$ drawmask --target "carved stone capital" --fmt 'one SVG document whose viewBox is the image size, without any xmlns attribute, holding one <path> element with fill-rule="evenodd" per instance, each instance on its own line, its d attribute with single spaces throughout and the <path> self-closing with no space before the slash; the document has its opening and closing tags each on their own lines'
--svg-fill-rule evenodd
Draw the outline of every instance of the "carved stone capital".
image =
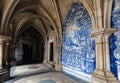
<svg viewBox="0 0 120 83">
<path fill-rule="evenodd" d="M 102 35 L 101 31 L 97 32 L 92 33 L 92 35 L 90 35 L 94 38 L 95 38 L 96 43 L 102 43 L 103 41 L 102 42 L 103 33 Z"/>
<path fill-rule="evenodd" d="M 109 42 L 109 38 L 112 34 L 116 32 L 118 30 L 115 28 L 108 28 L 110 29 L 106 29 L 104 32 L 104 39 L 103 37 L 104 42 Z"/>
<path fill-rule="evenodd" d="M 0 43 L 2 46 L 3 42 L 6 42 L 12 39 L 10 38 L 12 37 L 4 35 L 0 35 Z"/>
<path fill-rule="evenodd" d="M 112 34 L 117 31 L 115 28 L 105 28 L 107 29 L 103 29 L 99 31 L 93 32 L 91 36 L 94 38 L 95 38 L 96 43 L 108 42 L 108 40 L 111 35 Z"/>
</svg>

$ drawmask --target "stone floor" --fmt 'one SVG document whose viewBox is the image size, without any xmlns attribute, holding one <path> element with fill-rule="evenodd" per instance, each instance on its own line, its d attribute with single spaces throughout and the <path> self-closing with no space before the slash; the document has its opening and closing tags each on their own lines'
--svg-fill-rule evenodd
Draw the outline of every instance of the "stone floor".
<svg viewBox="0 0 120 83">
<path fill-rule="evenodd" d="M 46 65 L 44 64 L 34 64 L 32 65 L 26 65 L 14 67 L 11 68 L 10 77 L 11 75 L 11 80 L 4 82 L 5 83 L 89 83 L 82 80 L 76 78 L 72 76 L 68 75 L 64 73 L 58 72 L 52 69 Z"/>
</svg>

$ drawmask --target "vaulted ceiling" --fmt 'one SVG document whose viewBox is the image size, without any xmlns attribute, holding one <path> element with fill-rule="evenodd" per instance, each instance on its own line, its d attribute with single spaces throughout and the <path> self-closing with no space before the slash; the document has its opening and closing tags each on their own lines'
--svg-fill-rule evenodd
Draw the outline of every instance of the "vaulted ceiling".
<svg viewBox="0 0 120 83">
<path fill-rule="evenodd" d="M 25 26 L 32 26 L 36 27 L 37 31 L 38 30 L 46 39 L 51 28 L 57 33 L 58 41 L 62 41 L 62 24 L 63 24 L 67 14 L 70 8 L 72 3 L 75 2 L 82 2 L 83 4 L 89 12 L 90 16 L 94 17 L 93 16 L 93 8 L 94 10 L 93 0 L 0 0 L 1 3 L 0 8 L 0 33 L 3 34 L 9 35 L 14 39 L 16 38 L 19 33 L 21 29 L 25 28 Z"/>
</svg>

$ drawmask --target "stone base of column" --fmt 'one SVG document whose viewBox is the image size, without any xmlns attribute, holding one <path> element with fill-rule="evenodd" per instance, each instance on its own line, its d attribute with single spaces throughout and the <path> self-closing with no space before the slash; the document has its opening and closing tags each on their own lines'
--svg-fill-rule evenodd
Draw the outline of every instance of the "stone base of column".
<svg viewBox="0 0 120 83">
<path fill-rule="evenodd" d="M 95 70 L 95 71 L 92 76 L 92 83 L 119 83 L 115 77 L 112 73 L 111 71 L 107 71 Z"/>
<path fill-rule="evenodd" d="M 48 62 L 46 57 L 45 59 L 44 57 L 43 63 L 47 63 Z"/>
<path fill-rule="evenodd" d="M 1 69 L 0 72 L 0 83 L 4 83 L 2 82 L 9 80 L 10 76 L 10 72 L 6 69 Z"/>
<path fill-rule="evenodd" d="M 55 70 L 60 71 L 62 71 L 62 64 L 60 63 L 56 63 L 55 66 Z"/>
</svg>

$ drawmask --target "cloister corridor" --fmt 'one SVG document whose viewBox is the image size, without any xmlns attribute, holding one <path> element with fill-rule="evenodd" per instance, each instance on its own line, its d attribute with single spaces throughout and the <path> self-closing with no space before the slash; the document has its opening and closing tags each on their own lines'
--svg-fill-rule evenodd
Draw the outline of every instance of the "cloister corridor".
<svg viewBox="0 0 120 83">
<path fill-rule="evenodd" d="M 0 83 L 120 83 L 120 0 L 0 0 Z"/>
</svg>

